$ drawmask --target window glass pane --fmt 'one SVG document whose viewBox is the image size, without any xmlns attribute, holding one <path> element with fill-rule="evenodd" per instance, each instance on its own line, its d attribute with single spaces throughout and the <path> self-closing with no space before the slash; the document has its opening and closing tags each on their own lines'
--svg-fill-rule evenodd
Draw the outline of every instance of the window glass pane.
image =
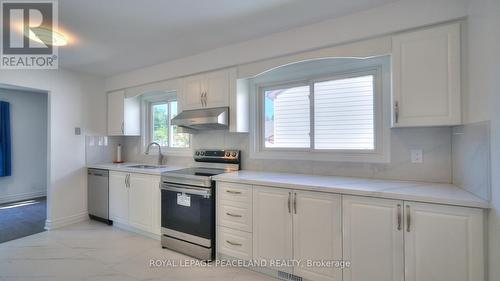
<svg viewBox="0 0 500 281">
<path fill-rule="evenodd" d="M 314 104 L 315 132 L 314 141 L 316 149 L 370 150 L 375 150 L 374 125 L 374 76 L 372 75 L 358 77 L 327 81 L 314 84 Z"/>
<path fill-rule="evenodd" d="M 152 142 L 156 142 L 162 146 L 168 146 L 169 135 L 168 128 L 168 103 L 162 104 L 154 104 L 151 106 L 152 122 Z"/>
<path fill-rule="evenodd" d="M 310 102 L 309 97 L 310 91 L 309 86 L 300 86 L 296 87 L 272 90 L 266 90 L 264 93 L 264 146 L 270 148 L 310 148 Z"/>
<path fill-rule="evenodd" d="M 178 130 L 179 132 L 178 126 L 172 125 L 171 124 L 172 134 L 172 138 L 171 147 L 182 148 L 188 148 L 190 143 L 190 135 L 185 133 L 179 133 Z M 171 104 L 171 114 L 170 119 L 174 118 L 178 113 L 178 108 L 177 101 L 173 101 L 169 104 Z"/>
</svg>

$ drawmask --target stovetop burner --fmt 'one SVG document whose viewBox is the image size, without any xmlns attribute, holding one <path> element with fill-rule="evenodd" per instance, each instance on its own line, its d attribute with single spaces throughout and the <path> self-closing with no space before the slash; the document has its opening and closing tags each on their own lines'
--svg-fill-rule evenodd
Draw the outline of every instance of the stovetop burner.
<svg viewBox="0 0 500 281">
<path fill-rule="evenodd" d="M 170 171 L 162 173 L 162 182 L 204 187 L 212 187 L 213 183 L 211 177 L 220 174 L 239 170 L 240 166 L 240 151 L 236 150 L 196 150 L 194 153 L 195 167 L 188 168 Z"/>
<path fill-rule="evenodd" d="M 224 173 L 227 171 L 223 169 L 209 168 L 198 167 L 194 167 L 192 168 L 188 168 L 177 170 L 169 171 L 169 174 L 178 174 L 185 175 L 200 176 L 204 176 L 209 177 Z"/>
</svg>

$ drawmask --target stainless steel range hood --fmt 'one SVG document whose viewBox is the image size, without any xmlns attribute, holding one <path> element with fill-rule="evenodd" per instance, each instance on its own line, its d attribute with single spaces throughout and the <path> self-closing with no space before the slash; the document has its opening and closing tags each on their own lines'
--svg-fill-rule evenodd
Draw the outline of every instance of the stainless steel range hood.
<svg viewBox="0 0 500 281">
<path fill-rule="evenodd" d="M 219 107 L 217 108 L 212 108 L 191 110 L 187 110 L 183 111 L 171 120 L 172 124 L 182 127 L 194 130 L 221 129 L 227 129 L 229 125 L 229 107 Z"/>
</svg>

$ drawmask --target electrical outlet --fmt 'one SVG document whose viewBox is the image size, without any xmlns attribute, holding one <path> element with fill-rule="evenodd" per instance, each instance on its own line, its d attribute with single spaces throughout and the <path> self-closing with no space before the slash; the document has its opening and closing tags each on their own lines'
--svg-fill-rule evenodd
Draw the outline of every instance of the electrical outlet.
<svg viewBox="0 0 500 281">
<path fill-rule="evenodd" d="M 419 164 L 423 163 L 423 150 L 421 149 L 413 149 L 410 151 L 411 157 L 411 163 Z"/>
</svg>

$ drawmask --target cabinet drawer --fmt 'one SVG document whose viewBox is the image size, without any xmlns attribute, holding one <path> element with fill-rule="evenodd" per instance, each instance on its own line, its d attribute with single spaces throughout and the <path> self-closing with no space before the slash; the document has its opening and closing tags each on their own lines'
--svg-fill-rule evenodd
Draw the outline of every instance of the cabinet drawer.
<svg viewBox="0 0 500 281">
<path fill-rule="evenodd" d="M 218 207 L 218 225 L 240 230 L 251 232 L 252 230 L 252 212 L 251 205 L 245 204 L 247 203 L 226 201 L 220 200 Z"/>
<path fill-rule="evenodd" d="M 252 204 L 252 187 L 249 185 L 232 183 L 218 182 L 217 187 L 218 198 L 221 200 L 226 200 L 239 202 L 243 202 L 248 204 Z"/>
<path fill-rule="evenodd" d="M 244 260 L 248 260 L 252 259 L 252 234 L 245 232 L 231 229 L 220 226 L 218 226 L 218 243 L 219 253 L 237 258 Z"/>
</svg>

